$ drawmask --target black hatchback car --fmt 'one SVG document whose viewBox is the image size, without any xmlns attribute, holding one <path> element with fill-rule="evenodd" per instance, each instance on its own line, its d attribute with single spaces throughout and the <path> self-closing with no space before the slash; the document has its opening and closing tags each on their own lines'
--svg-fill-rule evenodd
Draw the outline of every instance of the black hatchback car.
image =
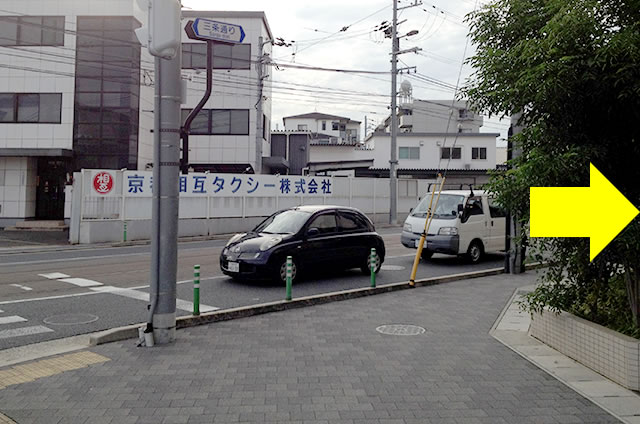
<svg viewBox="0 0 640 424">
<path fill-rule="evenodd" d="M 222 251 L 220 258 L 220 266 L 223 273 L 235 278 L 270 279 L 284 282 L 286 278 L 286 257 L 293 256 L 293 280 L 299 279 L 303 273 L 314 269 L 339 269 L 360 268 L 365 273 L 370 273 L 370 250 L 375 247 L 377 256 L 377 273 L 385 257 L 384 242 L 369 219 L 357 209 L 339 206 L 307 205 L 279 211 L 267 218 L 250 232 L 233 236 Z"/>
</svg>

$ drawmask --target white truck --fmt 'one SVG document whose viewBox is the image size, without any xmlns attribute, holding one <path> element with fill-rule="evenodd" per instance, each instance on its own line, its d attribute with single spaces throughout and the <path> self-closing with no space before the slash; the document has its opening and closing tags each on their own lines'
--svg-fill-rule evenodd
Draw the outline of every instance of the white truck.
<svg viewBox="0 0 640 424">
<path fill-rule="evenodd" d="M 435 253 L 440 253 L 452 255 L 465 255 L 471 263 L 478 263 L 485 252 L 499 252 L 505 250 L 505 235 L 506 223 L 505 214 L 483 190 L 447 190 L 442 192 L 434 209 L 433 216 L 422 252 L 423 259 L 429 259 Z M 417 248 L 422 234 L 424 230 L 427 213 L 432 196 L 429 192 L 410 213 L 405 221 L 401 237 L 402 244 L 409 248 Z M 437 192 L 433 197 L 433 204 L 436 203 Z"/>
</svg>

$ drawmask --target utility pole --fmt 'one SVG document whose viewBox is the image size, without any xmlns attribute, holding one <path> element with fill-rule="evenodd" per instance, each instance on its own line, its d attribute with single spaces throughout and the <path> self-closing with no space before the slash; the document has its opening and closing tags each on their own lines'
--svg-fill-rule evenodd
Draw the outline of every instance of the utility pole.
<svg viewBox="0 0 640 424">
<path fill-rule="evenodd" d="M 263 80 L 267 77 L 262 75 L 264 66 L 263 62 L 264 56 L 263 49 L 265 44 L 273 42 L 270 40 L 263 42 L 263 37 L 260 35 L 258 45 L 258 61 L 257 65 L 258 83 L 258 89 L 257 93 L 258 97 L 255 107 L 256 107 L 256 138 L 255 165 L 254 170 L 255 174 L 262 174 L 262 154 L 264 126 L 263 117 L 263 94 L 264 84 Z"/>
<path fill-rule="evenodd" d="M 397 155 L 397 72 L 397 53 L 399 49 L 399 40 L 397 36 L 397 0 L 393 0 L 392 34 L 391 85 L 391 124 L 390 134 L 391 138 L 390 167 L 390 203 L 389 224 L 394 225 L 397 223 L 397 182 L 396 177 Z"/>
<path fill-rule="evenodd" d="M 526 241 L 520 217 L 516 215 L 515 216 L 508 212 L 506 222 L 506 246 L 505 271 L 514 274 L 524 273 L 525 269 L 524 262 L 526 254 Z M 522 127 L 517 124 L 523 113 L 517 113 L 511 116 L 511 125 L 509 129 L 508 139 L 507 160 L 514 159 L 521 155 L 521 147 L 513 145 L 512 137 L 522 132 Z"/>
<path fill-rule="evenodd" d="M 181 84 L 181 5 L 179 0 L 152 0 L 147 3 L 143 0 L 138 3 L 148 9 L 148 27 L 139 28 L 136 33 L 142 45 L 146 45 L 155 60 L 154 131 L 152 209 L 151 277 L 149 315 L 145 332 L 150 333 L 149 342 L 157 344 L 166 344 L 175 340 L 176 334 L 177 241 L 179 202 L 179 164 Z"/>
<path fill-rule="evenodd" d="M 397 55 L 410 52 L 418 52 L 421 48 L 414 48 L 402 51 L 399 50 L 399 40 L 397 28 L 398 24 L 397 19 L 397 11 L 423 4 L 417 0 L 413 4 L 399 8 L 397 4 L 398 0 L 393 0 L 393 6 L 392 29 L 391 36 L 392 40 L 391 65 L 391 124 L 390 135 L 391 139 L 390 166 L 390 203 L 389 224 L 394 225 L 397 223 L 397 181 L 396 170 L 398 162 L 397 157 L 397 131 L 398 127 L 397 120 Z M 415 35 L 419 31 L 411 31 L 406 35 Z"/>
</svg>

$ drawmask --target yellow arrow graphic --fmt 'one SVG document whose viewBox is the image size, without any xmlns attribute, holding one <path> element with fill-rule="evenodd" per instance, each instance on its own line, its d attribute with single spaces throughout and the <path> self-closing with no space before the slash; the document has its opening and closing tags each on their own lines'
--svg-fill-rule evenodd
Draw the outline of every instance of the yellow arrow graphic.
<svg viewBox="0 0 640 424">
<path fill-rule="evenodd" d="M 590 163 L 590 187 L 530 187 L 530 237 L 590 237 L 590 262 L 640 213 L 640 212 L 607 179 L 594 165 Z"/>
</svg>

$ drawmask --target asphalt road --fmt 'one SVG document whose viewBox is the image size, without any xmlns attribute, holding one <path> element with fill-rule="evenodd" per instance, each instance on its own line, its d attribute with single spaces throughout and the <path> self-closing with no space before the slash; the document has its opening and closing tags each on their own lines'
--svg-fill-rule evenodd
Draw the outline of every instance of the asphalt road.
<svg viewBox="0 0 640 424">
<path fill-rule="evenodd" d="M 89 248 L 27 253 L 7 252 L 0 253 L 0 350 L 23 345 L 97 331 L 145 321 L 147 317 L 148 290 L 150 261 L 150 247 L 146 245 L 114 248 Z M 279 285 L 261 282 L 237 282 L 222 274 L 217 262 L 225 240 L 180 243 L 178 263 L 177 315 L 190 315 L 192 310 L 193 288 L 192 281 L 194 264 L 201 264 L 201 282 L 200 295 L 201 311 L 231 308 L 284 299 L 286 289 Z M 377 276 L 378 284 L 408 281 L 415 252 L 400 245 L 399 227 L 379 230 L 385 241 L 387 255 L 383 268 Z M 329 270 L 296 283 L 293 289 L 294 297 L 369 286 L 369 277 L 355 270 L 333 272 Z M 503 266 L 503 255 L 491 255 L 478 265 L 469 265 L 459 258 L 436 255 L 429 262 L 420 261 L 417 278 L 424 278 Z"/>
</svg>

